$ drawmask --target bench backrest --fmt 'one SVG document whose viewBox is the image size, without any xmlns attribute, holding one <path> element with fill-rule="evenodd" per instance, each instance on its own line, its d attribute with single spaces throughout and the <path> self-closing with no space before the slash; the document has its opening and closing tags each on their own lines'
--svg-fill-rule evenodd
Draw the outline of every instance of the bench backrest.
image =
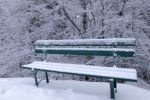
<svg viewBox="0 0 150 100">
<path fill-rule="evenodd" d="M 78 55 L 82 55 L 103 56 L 112 56 L 127 57 L 131 57 L 135 56 L 135 50 L 127 47 L 135 46 L 136 43 L 134 38 L 112 38 L 108 39 L 86 39 L 68 40 L 40 40 L 36 41 L 36 45 L 35 52 L 37 54 L 46 54 L 44 55 L 51 54 L 61 54 Z M 99 48 L 99 47 L 103 47 L 104 48 Z M 88 47 L 90 46 L 91 48 Z"/>
<path fill-rule="evenodd" d="M 107 39 L 84 39 L 68 40 L 40 40 L 36 41 L 36 46 L 47 46 L 45 47 L 50 46 L 116 46 L 114 47 L 118 46 L 116 47 L 121 46 L 135 46 L 136 42 L 135 43 L 135 38 L 111 38 Z"/>
</svg>

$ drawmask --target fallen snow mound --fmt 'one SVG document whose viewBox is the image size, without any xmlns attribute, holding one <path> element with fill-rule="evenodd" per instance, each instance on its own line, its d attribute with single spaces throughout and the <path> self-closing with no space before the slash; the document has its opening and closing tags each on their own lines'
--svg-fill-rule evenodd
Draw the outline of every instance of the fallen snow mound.
<svg viewBox="0 0 150 100">
<path fill-rule="evenodd" d="M 109 97 L 109 84 L 107 83 L 93 82 L 73 81 L 51 80 L 49 84 L 44 83 L 46 82 L 41 83 L 39 87 L 37 88 L 34 84 L 34 79 L 30 78 L 3 78 L 5 79 L 0 79 L 0 100 L 111 100 Z M 134 86 L 122 84 L 118 84 L 118 92 L 116 96 L 116 100 L 150 100 L 150 91 L 139 88 Z"/>
</svg>

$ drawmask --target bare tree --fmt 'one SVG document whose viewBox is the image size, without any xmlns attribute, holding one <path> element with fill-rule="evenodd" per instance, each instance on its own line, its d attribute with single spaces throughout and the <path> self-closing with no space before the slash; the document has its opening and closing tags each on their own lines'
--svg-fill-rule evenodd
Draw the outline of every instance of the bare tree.
<svg viewBox="0 0 150 100">
<path fill-rule="evenodd" d="M 65 15 L 72 24 L 78 31 L 81 35 L 82 34 L 81 31 L 72 19 L 71 19 L 64 6 L 62 6 L 62 9 Z"/>
<path fill-rule="evenodd" d="M 123 12 L 126 4 L 128 0 L 122 0 L 123 2 L 123 4 L 120 11 L 119 12 L 119 16 L 123 16 L 125 14 Z"/>
<path fill-rule="evenodd" d="M 80 0 L 80 3 L 83 9 L 83 16 L 82 14 L 83 19 L 82 24 L 83 22 L 83 33 L 87 33 L 88 23 L 87 14 L 86 9 L 87 11 L 87 6 L 89 2 L 89 0 Z"/>
</svg>

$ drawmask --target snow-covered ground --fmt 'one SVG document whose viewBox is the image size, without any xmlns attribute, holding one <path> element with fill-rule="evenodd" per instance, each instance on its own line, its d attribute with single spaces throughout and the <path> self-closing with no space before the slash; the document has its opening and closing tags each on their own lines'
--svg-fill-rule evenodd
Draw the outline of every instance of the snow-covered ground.
<svg viewBox="0 0 150 100">
<path fill-rule="evenodd" d="M 43 81 L 38 88 L 34 84 L 34 79 L 30 78 L 1 78 L 0 81 L 0 100 L 112 100 L 108 97 L 110 97 L 109 88 L 109 83 L 91 82 L 76 81 L 64 80 L 51 80 L 49 84 L 47 84 Z M 150 91 L 144 89 L 129 85 L 125 84 L 118 84 L 118 92 L 116 96 L 116 100 L 150 100 Z"/>
</svg>

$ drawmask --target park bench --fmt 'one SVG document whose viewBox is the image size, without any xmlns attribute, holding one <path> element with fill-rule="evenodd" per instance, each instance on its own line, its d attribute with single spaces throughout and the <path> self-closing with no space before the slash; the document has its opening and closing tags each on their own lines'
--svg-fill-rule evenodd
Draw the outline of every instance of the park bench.
<svg viewBox="0 0 150 100">
<path fill-rule="evenodd" d="M 112 67 L 96 66 L 90 65 L 74 64 L 60 63 L 52 62 L 48 62 L 47 59 L 47 55 L 50 54 L 72 55 L 76 55 L 93 56 L 97 56 L 112 57 L 116 60 L 117 57 L 134 57 L 135 55 L 135 50 L 131 47 L 135 46 L 135 39 L 133 38 L 111 38 L 109 39 L 87 39 L 67 40 L 40 40 L 36 41 L 35 52 L 36 56 L 38 54 L 42 54 L 46 57 L 44 61 L 35 61 L 29 64 L 23 65 L 22 68 L 26 68 L 31 69 L 34 75 L 35 81 L 35 83 L 38 87 L 39 83 L 39 82 L 36 75 L 38 71 L 43 71 L 45 72 L 46 82 L 49 83 L 48 74 L 48 72 L 52 72 L 68 74 L 79 75 L 85 76 L 89 76 L 108 79 L 110 83 L 110 96 L 113 100 L 115 98 L 115 94 L 117 91 L 117 82 L 120 81 L 127 81 L 136 82 L 137 80 L 137 73 L 135 69 L 125 68 Z M 114 62 L 114 66 L 116 66 L 116 62 L 115 60 Z"/>
</svg>

